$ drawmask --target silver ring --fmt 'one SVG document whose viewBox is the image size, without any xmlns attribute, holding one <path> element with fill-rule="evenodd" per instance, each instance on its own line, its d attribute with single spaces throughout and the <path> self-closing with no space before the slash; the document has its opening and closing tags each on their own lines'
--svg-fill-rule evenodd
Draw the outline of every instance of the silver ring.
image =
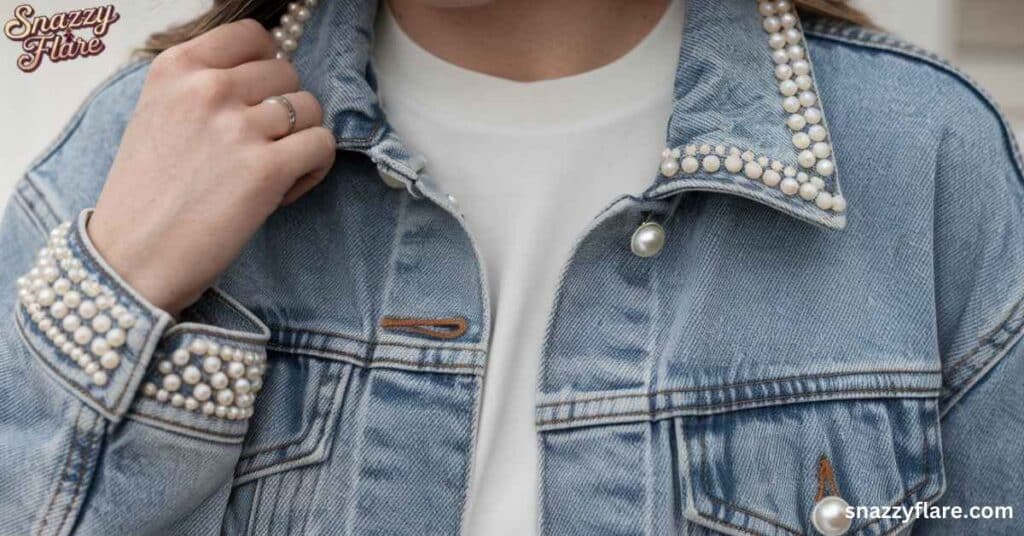
<svg viewBox="0 0 1024 536">
<path fill-rule="evenodd" d="M 288 131 L 285 135 L 289 135 L 293 133 L 296 126 L 297 114 L 293 105 L 289 99 L 282 95 L 268 97 L 262 102 L 271 102 L 278 103 L 283 106 L 284 106 L 288 113 L 289 127 Z"/>
</svg>

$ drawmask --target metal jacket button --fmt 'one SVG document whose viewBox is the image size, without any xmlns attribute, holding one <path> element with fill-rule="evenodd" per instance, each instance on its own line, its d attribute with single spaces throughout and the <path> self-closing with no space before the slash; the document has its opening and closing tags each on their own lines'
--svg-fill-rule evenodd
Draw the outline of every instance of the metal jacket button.
<svg viewBox="0 0 1024 536">
<path fill-rule="evenodd" d="M 634 232 L 632 236 L 630 246 L 633 253 L 640 257 L 651 257 L 657 255 L 662 250 L 665 243 L 665 230 L 658 222 L 649 221 L 641 224 Z"/>
<path fill-rule="evenodd" d="M 824 536 L 840 536 L 846 533 L 850 528 L 852 524 L 852 519 L 846 515 L 846 510 L 849 506 L 847 502 L 840 497 L 832 496 L 826 496 L 817 502 L 814 507 L 812 513 L 812 522 L 816 530 Z"/>
</svg>

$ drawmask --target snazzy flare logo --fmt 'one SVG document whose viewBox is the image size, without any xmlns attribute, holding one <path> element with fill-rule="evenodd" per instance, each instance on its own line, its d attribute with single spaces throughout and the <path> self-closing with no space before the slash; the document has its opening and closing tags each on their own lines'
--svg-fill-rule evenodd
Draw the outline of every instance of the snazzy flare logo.
<svg viewBox="0 0 1024 536">
<path fill-rule="evenodd" d="M 109 32 L 110 26 L 120 18 L 114 6 L 108 5 L 55 13 L 49 16 L 35 15 L 34 6 L 23 4 L 14 8 L 13 18 L 5 22 L 3 29 L 6 37 L 21 44 L 23 54 L 19 55 L 16 62 L 19 69 L 25 72 L 35 71 L 45 58 L 57 62 L 98 55 L 106 49 L 102 39 Z M 74 30 L 91 30 L 91 35 L 84 37 L 73 34 Z"/>
</svg>

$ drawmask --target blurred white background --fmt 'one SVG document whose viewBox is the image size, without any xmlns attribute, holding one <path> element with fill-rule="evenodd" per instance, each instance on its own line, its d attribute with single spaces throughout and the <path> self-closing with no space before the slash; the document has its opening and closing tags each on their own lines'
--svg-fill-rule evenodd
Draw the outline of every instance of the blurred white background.
<svg viewBox="0 0 1024 536">
<path fill-rule="evenodd" d="M 0 204 L 5 200 L 11 188 L 34 158 L 47 147 L 90 91 L 129 57 L 131 50 L 141 44 L 148 34 L 173 22 L 188 19 L 208 5 L 209 0 L 131 0 L 113 2 L 121 16 L 104 39 L 107 50 L 98 56 L 55 64 L 46 62 L 35 72 L 26 75 L 15 67 L 15 60 L 20 51 L 20 44 L 0 37 L 0 151 Z M 990 90 L 1017 126 L 1019 136 L 1024 133 L 1024 45 L 1024 0 L 855 0 L 855 4 L 867 9 L 881 26 L 911 41 L 951 59 L 973 75 Z M 108 3 L 77 0 L 36 0 L 31 2 L 39 15 Z M 0 0 L 0 23 L 12 18 L 14 8 L 25 0 Z"/>
</svg>

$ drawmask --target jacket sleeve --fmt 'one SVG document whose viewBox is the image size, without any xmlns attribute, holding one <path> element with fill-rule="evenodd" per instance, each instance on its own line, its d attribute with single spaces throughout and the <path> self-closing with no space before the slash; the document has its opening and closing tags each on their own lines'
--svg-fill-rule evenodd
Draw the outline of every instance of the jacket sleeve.
<svg viewBox="0 0 1024 536">
<path fill-rule="evenodd" d="M 962 508 L 961 518 L 925 519 L 916 524 L 920 534 L 1024 534 L 1024 378 L 1024 277 L 1024 186 L 1019 149 L 1008 127 L 990 102 L 971 88 L 961 85 L 945 94 L 956 96 L 944 113 L 943 137 L 937 151 L 934 219 L 935 289 L 938 340 L 945 390 L 940 402 L 943 457 L 947 491 L 937 504 Z M 1012 507 L 1013 519 L 984 519 L 998 513 L 977 507 Z"/>
<path fill-rule="evenodd" d="M 233 299 L 212 288 L 176 322 L 129 287 L 100 257 L 84 229 L 145 75 L 144 64 L 123 71 L 90 99 L 51 149 L 31 167 L 15 189 L 0 224 L 0 525 L 4 534 L 219 534 L 241 444 L 265 372 L 267 328 Z"/>
</svg>

